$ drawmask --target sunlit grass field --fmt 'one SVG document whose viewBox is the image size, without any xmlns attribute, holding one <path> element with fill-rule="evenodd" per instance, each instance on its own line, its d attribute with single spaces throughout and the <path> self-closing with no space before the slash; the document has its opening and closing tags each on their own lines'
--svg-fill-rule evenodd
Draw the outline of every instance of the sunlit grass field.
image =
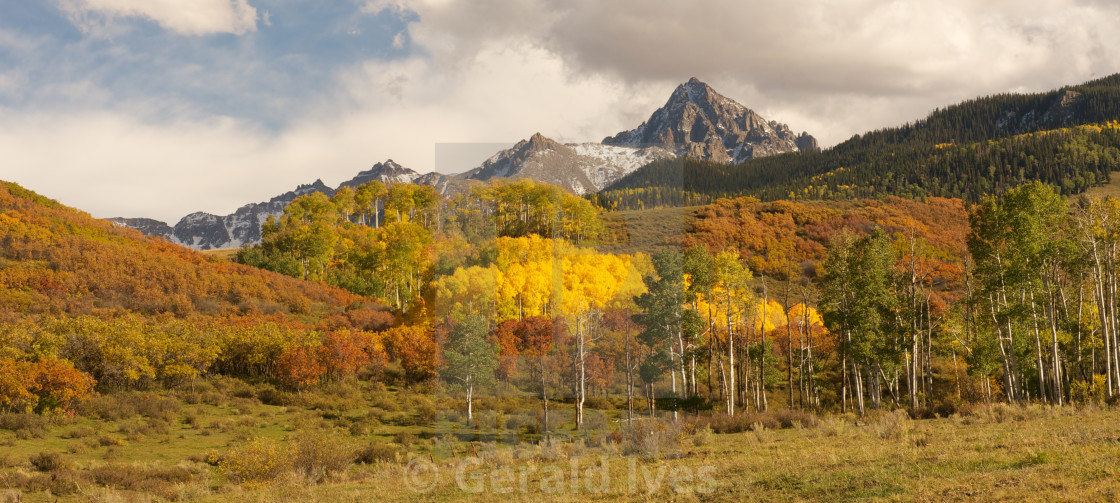
<svg viewBox="0 0 1120 503">
<path fill-rule="evenodd" d="M 659 420 L 642 419 L 627 426 L 621 400 L 597 400 L 583 432 L 572 431 L 571 405 L 554 402 L 553 435 L 539 435 L 537 403 L 529 397 L 483 398 L 476 403 L 476 420 L 468 424 L 459 397 L 425 394 L 352 382 L 305 394 L 280 392 L 265 384 L 249 385 L 229 378 L 198 383 L 194 390 L 113 393 L 88 402 L 76 418 L 0 414 L 0 501 L 459 501 L 463 500 L 642 501 L 1114 501 L 1120 497 L 1120 411 L 1101 406 L 1055 408 L 996 405 L 964 407 L 947 417 L 913 420 L 903 411 L 872 411 L 865 417 L 777 411 L 744 413 L 732 418 L 681 414 L 678 422 L 662 411 Z"/>
</svg>

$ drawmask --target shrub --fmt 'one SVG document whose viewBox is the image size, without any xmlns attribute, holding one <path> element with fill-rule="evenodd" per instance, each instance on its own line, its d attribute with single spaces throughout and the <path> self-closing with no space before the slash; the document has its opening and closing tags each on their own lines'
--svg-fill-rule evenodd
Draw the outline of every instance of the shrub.
<svg viewBox="0 0 1120 503">
<path fill-rule="evenodd" d="M 988 409 L 988 415 L 991 421 L 998 423 L 1003 423 L 1013 418 L 1013 411 L 1012 407 L 1004 403 L 997 403 L 992 405 Z"/>
<path fill-rule="evenodd" d="M 8 469 L 13 468 L 19 465 L 21 463 L 10 453 L 5 453 L 2 455 L 0 455 L 0 469 Z"/>
<path fill-rule="evenodd" d="M 337 436 L 314 433 L 299 435 L 291 446 L 291 466 L 310 480 L 317 483 L 336 473 L 348 468 L 354 460 L 353 450 L 345 438 Z"/>
<path fill-rule="evenodd" d="M 657 459 L 667 455 L 674 455 L 680 452 L 681 424 L 677 422 L 666 423 L 656 419 L 642 419 L 633 421 L 622 431 L 621 445 L 623 454 L 628 455 L 637 454 L 647 459 Z"/>
<path fill-rule="evenodd" d="M 200 426 L 200 414 L 198 410 L 190 410 L 185 412 L 184 412 L 182 420 L 183 424 L 192 427 L 196 428 Z"/>
<path fill-rule="evenodd" d="M 436 419 L 436 407 L 430 400 L 417 403 L 417 412 L 418 424 L 421 425 L 429 426 L 435 423 Z"/>
<path fill-rule="evenodd" d="M 773 412 L 773 416 L 781 428 L 795 428 L 798 426 L 812 428 L 817 426 L 819 422 L 818 417 L 811 412 L 797 409 L 781 409 Z"/>
<path fill-rule="evenodd" d="M 416 442 L 416 437 L 412 433 L 405 431 L 401 431 L 396 434 L 394 438 L 394 442 L 398 444 L 407 448 L 412 446 Z"/>
<path fill-rule="evenodd" d="M 708 425 L 704 425 L 701 427 L 696 429 L 692 436 L 692 441 L 695 446 L 703 446 L 711 443 L 713 435 L 712 429 Z"/>
<path fill-rule="evenodd" d="M 871 423 L 871 427 L 880 438 L 892 440 L 902 440 L 908 437 L 911 427 L 909 415 L 904 410 L 884 413 Z"/>
<path fill-rule="evenodd" d="M 43 452 L 36 455 L 31 456 L 29 460 L 32 466 L 37 470 L 43 472 L 52 472 L 69 467 L 69 463 L 61 454 L 52 452 Z"/>
<path fill-rule="evenodd" d="M 96 397 L 83 402 L 79 407 L 79 414 L 90 416 L 94 416 L 111 421 L 118 421 L 139 415 L 149 418 L 155 418 L 171 421 L 176 417 L 181 407 L 181 402 L 173 398 L 159 396 L 154 393 L 146 392 L 120 392 Z"/>
<path fill-rule="evenodd" d="M 358 450 L 354 456 L 356 463 L 369 464 L 384 462 L 395 462 L 400 452 L 399 448 L 390 444 L 374 442 L 367 445 Z"/>
<path fill-rule="evenodd" d="M 600 397 L 588 397 L 585 401 L 585 408 L 601 410 L 614 410 L 614 404 L 606 398 Z"/>
<path fill-rule="evenodd" d="M 774 412 L 769 411 L 765 412 L 754 412 L 746 415 L 746 419 L 751 426 L 751 431 L 755 431 L 757 429 L 755 425 L 761 425 L 768 430 L 774 430 L 782 428 L 782 424 L 774 414 Z"/>
<path fill-rule="evenodd" d="M 136 402 L 136 410 L 139 415 L 147 418 L 158 419 L 170 422 L 176 418 L 181 408 L 181 402 L 173 398 L 167 397 L 161 397 L 151 393 L 144 393 L 140 394 L 133 394 L 130 398 Z"/>
<path fill-rule="evenodd" d="M 76 494 L 80 489 L 77 483 L 66 473 L 61 473 L 49 474 L 41 473 L 31 475 L 23 480 L 21 485 L 24 490 L 30 492 L 41 492 L 50 491 L 52 496 L 65 496 Z M 22 501 L 20 498 L 13 501 Z"/>
<path fill-rule="evenodd" d="M 754 437 L 759 444 L 769 443 L 772 439 L 772 432 L 761 422 L 756 422 L 751 425 L 751 431 Z"/>
<path fill-rule="evenodd" d="M 73 429 L 67 434 L 67 438 L 74 439 L 78 439 L 83 438 L 90 437 L 96 434 L 96 432 L 93 428 L 86 426 L 81 426 Z"/>
<path fill-rule="evenodd" d="M 266 405 L 283 406 L 297 405 L 299 402 L 299 398 L 297 394 L 285 391 L 279 390 L 270 385 L 264 385 L 257 391 L 256 398 Z"/>
<path fill-rule="evenodd" d="M 249 414 L 261 403 L 253 395 L 251 398 L 239 397 L 232 398 L 231 405 L 239 412 L 237 413 L 244 415 Z"/>
<path fill-rule="evenodd" d="M 121 439 L 113 437 L 107 435 L 103 435 L 97 438 L 97 444 L 100 446 L 115 446 L 124 445 L 125 442 Z"/>
<path fill-rule="evenodd" d="M 1070 389 L 1072 400 L 1077 403 L 1083 404 L 1090 403 L 1104 403 L 1107 390 L 1107 385 L 1106 376 L 1095 374 L 1091 383 L 1087 381 L 1074 380 L 1070 384 Z"/>
<path fill-rule="evenodd" d="M 118 432 L 124 434 L 126 439 L 133 442 L 141 440 L 146 436 L 151 433 L 151 429 L 146 424 L 140 423 L 125 423 L 120 426 Z"/>
<path fill-rule="evenodd" d="M 219 469 L 233 482 L 251 486 L 268 483 L 287 471 L 289 464 L 288 455 L 280 445 L 270 440 L 257 437 L 232 448 L 218 460 Z"/>
<path fill-rule="evenodd" d="M 362 420 L 358 420 L 349 424 L 348 429 L 351 435 L 358 437 L 368 435 L 372 431 L 370 426 L 367 421 Z"/>
<path fill-rule="evenodd" d="M 193 478 L 190 472 L 181 467 L 159 468 L 142 468 L 134 466 L 112 464 L 94 467 L 82 474 L 96 485 L 110 487 L 117 489 L 141 491 L 160 494 L 167 493 L 177 484 L 187 483 Z"/>
<path fill-rule="evenodd" d="M 935 419 L 935 413 L 933 408 L 921 406 L 919 407 L 913 408 L 908 411 L 909 416 L 913 419 L 917 420 L 922 419 Z"/>
<path fill-rule="evenodd" d="M 954 402 L 950 401 L 946 401 L 941 403 L 934 407 L 934 411 L 937 416 L 942 417 L 948 417 L 958 412 L 958 404 Z"/>
<path fill-rule="evenodd" d="M 821 429 L 826 436 L 840 436 L 847 432 L 849 424 L 842 419 L 834 418 L 828 418 L 820 423 Z"/>
<path fill-rule="evenodd" d="M 47 428 L 48 422 L 46 418 L 32 413 L 0 413 L 0 429 L 10 430 L 18 434 L 22 433 L 29 437 L 42 437 L 45 433 Z"/>
</svg>

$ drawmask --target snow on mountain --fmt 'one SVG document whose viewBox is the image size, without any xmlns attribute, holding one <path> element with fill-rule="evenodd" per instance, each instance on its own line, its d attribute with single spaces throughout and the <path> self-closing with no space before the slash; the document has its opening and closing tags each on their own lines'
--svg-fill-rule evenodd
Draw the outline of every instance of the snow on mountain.
<svg viewBox="0 0 1120 503">
<path fill-rule="evenodd" d="M 412 170 L 404 167 L 389 159 L 384 162 L 373 165 L 370 169 L 360 172 L 352 179 L 340 184 L 339 188 L 345 186 L 356 188 L 361 185 L 374 180 L 387 184 L 392 183 L 410 183 L 422 175 Z"/>
<path fill-rule="evenodd" d="M 480 166 L 461 175 L 468 179 L 484 181 L 500 178 L 522 179 L 527 178 L 560 186 L 577 195 L 595 192 L 642 166 L 655 160 L 673 157 L 673 153 L 661 148 L 646 148 L 642 149 L 589 143 L 573 144 L 562 144 L 537 133 L 527 140 L 522 140 L 511 148 L 497 153 Z"/>
<path fill-rule="evenodd" d="M 117 217 L 108 219 L 118 226 L 132 228 L 140 231 L 146 235 L 158 237 L 162 237 L 170 241 L 174 242 L 173 228 L 164 222 L 148 218 L 125 218 Z"/>
<path fill-rule="evenodd" d="M 642 149 L 594 143 L 566 144 L 580 156 L 587 160 L 581 167 L 595 186 L 587 192 L 595 192 L 602 189 L 641 167 L 654 161 L 674 157 L 670 151 L 657 147 L 644 148 Z"/>
<path fill-rule="evenodd" d="M 283 212 L 284 207 L 297 197 L 316 192 L 320 192 L 330 196 L 336 191 L 317 179 L 313 184 L 300 185 L 296 189 L 272 198 L 267 202 L 251 203 L 241 207 L 231 214 L 223 216 L 202 212 L 195 212 L 183 217 L 172 227 L 165 223 L 150 219 L 111 218 L 116 224 L 134 228 L 150 236 L 162 237 L 173 243 L 199 250 L 237 248 L 247 244 L 259 243 L 261 239 L 261 225 L 271 216 L 279 217 Z"/>
<path fill-rule="evenodd" d="M 162 237 L 173 243 L 200 250 L 237 248 L 247 245 L 258 244 L 261 240 L 261 228 L 270 216 L 278 218 L 283 214 L 284 208 L 299 196 L 317 192 L 333 197 L 337 189 L 333 189 L 317 179 L 313 184 L 300 185 L 293 190 L 264 202 L 247 204 L 229 215 L 221 216 L 203 212 L 188 214 L 172 227 L 164 222 L 145 218 L 110 218 L 115 224 L 137 229 L 150 236 Z M 441 194 L 447 195 L 469 191 L 474 182 L 453 176 L 434 173 L 421 175 L 392 161 L 388 160 L 359 173 L 353 178 L 339 185 L 355 188 L 372 180 L 376 180 L 386 184 L 401 183 L 414 183 L 434 186 Z"/>
</svg>

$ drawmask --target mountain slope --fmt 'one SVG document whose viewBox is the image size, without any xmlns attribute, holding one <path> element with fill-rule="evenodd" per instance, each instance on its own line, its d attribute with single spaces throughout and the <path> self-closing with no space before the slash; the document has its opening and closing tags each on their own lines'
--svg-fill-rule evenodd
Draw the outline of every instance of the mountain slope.
<svg viewBox="0 0 1120 503">
<path fill-rule="evenodd" d="M 732 165 L 690 161 L 675 165 L 657 162 L 638 170 L 597 195 L 601 204 L 633 204 L 647 192 L 677 191 L 710 196 L 752 195 L 765 199 L 878 197 L 883 195 L 960 197 L 971 201 L 989 193 L 997 193 L 1030 180 L 1040 180 L 1059 187 L 1068 195 L 1108 180 L 1112 171 L 1120 169 L 1120 109 L 1120 75 L 1108 78 L 1050 92 L 1021 95 L 1009 94 L 981 98 L 938 110 L 919 122 L 859 135 L 824 152 L 779 155 Z"/>
<path fill-rule="evenodd" d="M 588 143 L 580 144 L 562 144 L 537 133 L 527 140 L 522 140 L 509 149 L 499 152 L 487 160 L 479 167 L 460 175 L 465 179 L 485 181 L 497 178 L 527 178 L 559 186 L 574 194 L 580 195 L 597 191 L 623 176 L 652 161 L 673 157 L 672 152 L 659 148 L 649 148 L 641 149 Z"/>
<path fill-rule="evenodd" d="M 683 157 L 723 162 L 737 162 L 782 153 L 816 149 L 816 140 L 805 133 L 798 137 L 786 125 L 765 119 L 753 111 L 736 102 L 721 95 L 705 83 L 693 78 L 676 88 L 665 105 L 654 112 L 647 121 L 636 128 L 604 139 L 602 143 L 608 145 L 635 147 L 657 146 L 668 149 Z"/>
<path fill-rule="evenodd" d="M 282 275 L 205 256 L 201 254 L 85 214 L 38 195 L 13 183 L 0 182 L 0 315 L 0 319 L 10 321 L 19 317 L 46 315 L 106 315 L 122 310 L 150 315 L 199 316 L 223 319 L 258 314 L 286 317 L 314 325 L 333 315 L 350 316 L 350 307 L 362 305 L 364 299 L 339 289 L 293 279 Z M 378 319 L 377 327 L 391 321 L 391 316 L 365 316 Z"/>
</svg>

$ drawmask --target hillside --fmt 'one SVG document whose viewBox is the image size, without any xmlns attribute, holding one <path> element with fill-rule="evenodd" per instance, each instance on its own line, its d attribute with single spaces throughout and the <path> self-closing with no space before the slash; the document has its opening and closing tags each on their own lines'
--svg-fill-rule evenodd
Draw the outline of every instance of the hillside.
<svg viewBox="0 0 1120 503">
<path fill-rule="evenodd" d="M 258 315 L 314 326 L 333 316 L 379 319 L 378 327 L 392 318 L 375 307 L 361 307 L 366 301 L 343 290 L 297 280 L 285 276 L 207 256 L 140 233 L 59 204 L 12 183 L 0 183 L 0 318 L 12 322 L 25 317 L 90 315 L 109 316 L 129 311 L 150 316 L 227 319 Z"/>
<path fill-rule="evenodd" d="M 1000 192 L 1034 179 L 1059 187 L 1063 194 L 1075 194 L 1108 180 L 1120 166 L 1120 75 L 1046 93 L 999 95 L 976 99 L 935 111 L 922 121 L 856 136 L 826 151 L 778 155 L 733 165 L 687 160 L 675 163 L 661 162 L 642 167 L 594 197 L 603 207 L 634 207 L 633 199 L 647 200 L 646 193 L 657 187 L 662 192 L 688 192 L 711 196 L 753 195 L 766 200 L 795 198 L 838 199 L 892 195 L 914 198 L 929 196 L 954 197 L 975 201 L 985 194 Z"/>
</svg>

